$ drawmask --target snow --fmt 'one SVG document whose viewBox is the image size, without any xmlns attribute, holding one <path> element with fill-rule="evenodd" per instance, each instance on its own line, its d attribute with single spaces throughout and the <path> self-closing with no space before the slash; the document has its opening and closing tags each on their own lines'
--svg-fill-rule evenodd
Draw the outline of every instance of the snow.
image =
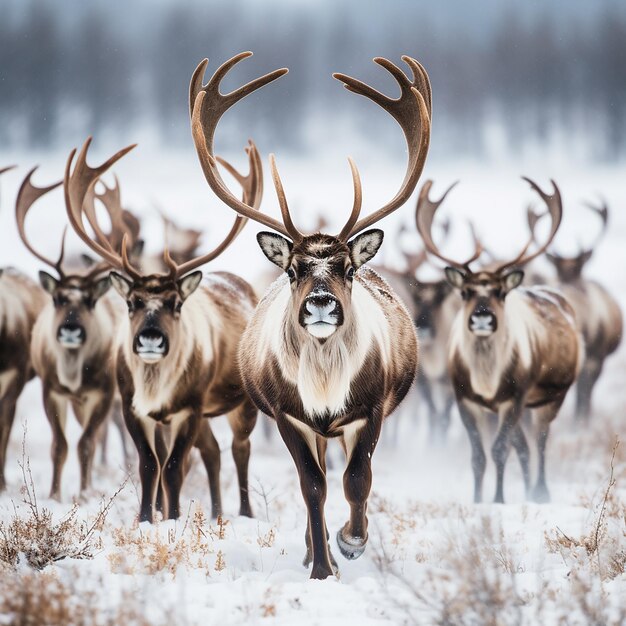
<svg viewBox="0 0 626 626">
<path fill-rule="evenodd" d="M 614 462 L 616 483 L 608 496 L 598 559 L 578 546 L 564 548 L 562 535 L 574 540 L 593 533 L 608 482 L 614 438 L 625 439 L 623 369 L 626 365 L 625 347 L 609 359 L 595 394 L 595 410 L 590 428 L 574 428 L 571 402 L 567 402 L 553 428 L 548 445 L 548 480 L 553 502 L 544 506 L 525 502 L 521 474 L 514 455 L 506 466 L 505 505 L 473 504 L 469 444 L 456 413 L 446 447 L 433 450 L 427 443 L 427 417 L 412 395 L 388 421 L 373 459 L 373 485 L 369 509 L 369 543 L 363 556 L 352 562 L 342 558 L 334 538 L 349 514 L 342 487 L 343 458 L 339 446 L 331 441 L 326 512 L 331 548 L 339 564 L 340 578 L 312 582 L 302 564 L 306 518 L 294 465 L 274 425 L 258 424 L 251 440 L 250 483 L 255 519 L 239 518 L 237 484 L 230 448 L 230 430 L 224 417 L 211 420 L 223 453 L 221 473 L 225 526 L 206 518 L 210 511 L 207 478 L 196 454 L 184 487 L 180 521 L 136 525 L 140 491 L 134 463 L 130 480 L 115 499 L 101 533 L 102 546 L 91 560 L 64 560 L 47 568 L 80 595 L 92 590 L 103 617 L 131 598 L 149 623 L 206 624 L 269 623 L 346 624 L 441 623 L 445 614 L 455 624 L 555 623 L 564 615 L 572 623 L 590 623 L 580 601 L 585 598 L 610 623 L 619 623 L 618 611 L 626 598 L 626 574 L 603 575 L 611 558 L 625 550 L 626 443 L 618 447 Z M 575 168 L 561 163 L 429 164 L 422 179 L 434 178 L 434 197 L 459 177 L 462 183 L 450 195 L 441 211 L 452 218 L 453 229 L 445 250 L 464 254 L 471 244 L 465 218 L 472 218 L 484 242 L 499 256 L 515 256 L 526 241 L 525 206 L 536 197 L 518 175 L 532 175 L 544 189 L 554 177 L 564 196 L 565 220 L 556 245 L 563 254 L 595 238 L 599 224 L 579 200 L 606 196 L 611 210 L 609 232 L 588 266 L 588 274 L 606 285 L 626 308 L 626 275 L 621 271 L 626 223 L 626 187 L 617 167 Z M 206 229 L 206 250 L 227 233 L 233 216 L 211 196 L 193 153 L 142 154 L 137 149 L 117 166 L 124 202 L 144 216 L 149 250 L 158 251 L 161 242 L 160 217 L 151 207 L 157 204 L 182 224 Z M 7 492 L 0 496 L 0 520 L 26 514 L 20 466 L 23 431 L 39 505 L 52 509 L 56 520 L 68 512 L 78 495 L 79 476 L 76 450 L 80 429 L 75 419 L 67 421 L 70 450 L 63 477 L 63 502 L 46 499 L 51 479 L 50 432 L 41 403 L 39 382 L 31 381 L 20 400 L 8 451 Z M 332 228 L 340 229 L 352 204 L 350 175 L 339 157 L 299 159 L 283 155 L 280 169 L 295 220 L 303 229 L 315 223 L 318 209 L 327 206 Z M 11 207 L 21 179 L 33 160 L 26 155 L 0 155 L 0 163 L 17 161 L 23 166 L 0 180 L 0 266 L 16 265 L 35 277 L 40 266 L 20 244 Z M 79 517 L 91 520 L 126 478 L 118 432 L 110 427 L 108 465 L 95 464 L 93 493 L 79 503 Z M 260 228 L 250 223 L 240 238 L 210 268 L 237 272 L 256 286 L 271 267 L 254 240 Z M 363 154 L 358 159 L 364 184 L 364 212 L 374 209 L 396 193 L 405 166 Z M 61 191 L 34 207 L 26 227 L 43 253 L 56 254 L 64 217 Z M 381 224 L 388 234 L 377 261 L 401 268 L 402 257 L 393 242 L 401 220 L 413 229 L 413 201 Z M 46 184 L 61 177 L 65 154 L 42 155 L 35 183 Z M 263 208 L 278 216 L 277 201 L 268 183 Z M 494 488 L 493 466 L 489 464 L 484 494 L 490 499 Z M 109 156 L 100 151 L 89 158 L 92 165 Z M 244 154 L 227 156 L 241 166 Z M 74 237 L 69 250 L 83 250 Z M 410 236 L 403 235 L 403 246 L 410 245 Z"/>
</svg>

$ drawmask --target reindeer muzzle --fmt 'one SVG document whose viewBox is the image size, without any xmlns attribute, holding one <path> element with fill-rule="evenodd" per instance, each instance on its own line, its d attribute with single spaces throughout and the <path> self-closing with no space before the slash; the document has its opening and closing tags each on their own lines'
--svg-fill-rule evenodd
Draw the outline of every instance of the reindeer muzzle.
<svg viewBox="0 0 626 626">
<path fill-rule="evenodd" d="M 328 292 L 322 291 L 313 291 L 305 300 L 301 309 L 300 316 L 300 323 L 311 335 L 319 339 L 325 339 L 332 335 L 343 322 L 343 314 L 341 304 L 333 295 Z"/>
<path fill-rule="evenodd" d="M 157 329 L 145 329 L 136 334 L 133 344 L 133 350 L 145 363 L 154 363 L 160 360 L 167 355 L 169 348 L 169 343 L 166 336 L 162 332 Z"/>
<path fill-rule="evenodd" d="M 475 336 L 488 336 L 494 333 L 497 329 L 497 317 L 490 311 L 481 310 L 479 311 L 474 311 L 470 316 L 468 322 L 469 329 Z"/>
<path fill-rule="evenodd" d="M 82 346 L 86 339 L 86 333 L 84 328 L 77 324 L 66 324 L 59 326 L 57 333 L 57 340 L 62 347 L 69 349 L 77 349 Z"/>
</svg>

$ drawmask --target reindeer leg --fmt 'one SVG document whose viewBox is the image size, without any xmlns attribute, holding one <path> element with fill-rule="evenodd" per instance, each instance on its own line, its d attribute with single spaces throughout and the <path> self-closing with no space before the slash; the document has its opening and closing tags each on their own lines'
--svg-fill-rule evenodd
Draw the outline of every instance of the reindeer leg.
<svg viewBox="0 0 626 626">
<path fill-rule="evenodd" d="M 285 414 L 279 414 L 277 421 L 279 431 L 294 461 L 299 476 L 301 489 L 308 515 L 308 524 L 313 560 L 311 578 L 318 579 L 324 579 L 334 574 L 329 554 L 324 515 L 324 508 L 327 492 L 326 478 L 319 460 L 315 431 L 306 425 Z"/>
<path fill-rule="evenodd" d="M 538 470 L 537 481 L 532 491 L 532 500 L 538 503 L 546 503 L 550 501 L 550 496 L 546 481 L 545 472 L 545 453 L 547 441 L 549 434 L 550 425 L 557 415 L 563 402 L 563 398 L 561 398 L 545 406 L 536 409 L 536 441 L 538 457 Z"/>
<path fill-rule="evenodd" d="M 162 483 L 165 497 L 167 501 L 167 519 L 177 519 L 180 515 L 180 494 L 185 474 L 185 469 L 189 453 L 197 438 L 201 417 L 200 412 L 196 411 L 183 422 L 175 436 L 172 448 L 163 469 Z"/>
<path fill-rule="evenodd" d="M 348 463 L 343 478 L 344 492 L 350 507 L 350 519 L 337 534 L 337 542 L 343 556 L 350 560 L 358 558 L 364 552 L 368 537 L 367 500 L 370 492 L 372 479 L 371 464 L 371 458 L 375 449 L 380 433 L 382 424 L 382 416 L 372 416 L 364 420 L 359 420 L 344 427 L 344 440 Z"/>
<path fill-rule="evenodd" d="M 441 441 L 440 434 L 439 414 L 434 400 L 432 384 L 424 375 L 420 373 L 417 379 L 417 384 L 421 397 L 425 403 L 428 411 L 429 431 L 429 441 L 431 445 L 439 445 Z"/>
<path fill-rule="evenodd" d="M 257 417 L 257 409 L 248 398 L 242 404 L 228 414 L 229 423 L 233 433 L 232 452 L 236 467 L 240 493 L 240 508 L 239 515 L 253 517 L 252 511 L 249 500 L 248 487 L 248 468 L 250 453 L 250 442 L 249 437 L 255 425 Z"/>
<path fill-rule="evenodd" d="M 212 514 L 212 518 L 216 518 L 222 514 L 222 509 L 220 479 L 221 453 L 218 443 L 211 429 L 208 418 L 203 418 L 199 430 L 195 445 L 199 450 L 207 472 L 211 498 Z"/>
<path fill-rule="evenodd" d="M 511 443 L 516 451 L 522 471 L 527 499 L 530 497 L 530 456 L 528 443 L 522 427 L 518 424 L 513 430 L 511 437 Z"/>
<path fill-rule="evenodd" d="M 64 465 L 67 457 L 68 447 L 64 432 L 66 424 L 68 402 L 66 398 L 52 391 L 44 385 L 43 394 L 43 401 L 46 414 L 52 430 L 52 443 L 51 452 L 53 467 L 53 472 L 52 483 L 50 493 L 50 498 L 60 501 L 61 497 L 61 478 Z"/>
<path fill-rule="evenodd" d="M 477 420 L 481 411 L 479 407 L 463 399 L 457 399 L 458 405 L 461 418 L 469 437 L 472 450 L 472 468 L 474 476 L 474 502 L 479 504 L 482 500 L 482 487 L 486 464 L 486 458 L 483 446 L 481 434 L 477 424 Z"/>
<path fill-rule="evenodd" d="M 500 425 L 496 437 L 492 446 L 492 457 L 496 466 L 496 490 L 494 500 L 495 503 L 504 503 L 503 488 L 504 471 L 511 445 L 512 436 L 515 429 L 520 428 L 519 422 L 524 405 L 520 398 L 503 404 L 500 409 Z"/>
<path fill-rule="evenodd" d="M 328 443 L 327 439 L 318 435 L 316 439 L 318 459 L 319 459 L 321 468 L 324 474 L 326 474 L 327 462 L 328 457 L 327 452 Z M 311 563 L 313 558 L 312 554 L 311 533 L 309 523 L 307 519 L 307 527 L 305 535 L 305 541 L 307 549 L 303 562 L 303 566 L 308 568 Z M 338 566 L 330 548 L 330 545 L 328 545 L 329 556 L 331 564 L 335 573 L 338 573 Z M 326 535 L 327 543 L 330 535 L 327 527 L 326 530 Z"/>
<path fill-rule="evenodd" d="M 87 401 L 88 406 L 76 407 L 79 411 L 83 412 L 81 422 L 85 427 L 78 444 L 78 453 L 80 465 L 81 477 L 80 491 L 83 493 L 91 487 L 91 478 L 96 439 L 97 435 L 101 428 L 106 427 L 105 421 L 110 409 L 111 401 L 112 389 L 105 390 L 91 393 L 99 395 L 92 404 Z"/>
<path fill-rule="evenodd" d="M 575 419 L 578 424 L 588 423 L 591 416 L 591 400 L 593 389 L 602 371 L 602 362 L 598 360 L 588 358 L 585 362 L 579 375 L 576 387 L 576 406 Z"/>
<path fill-rule="evenodd" d="M 6 487 L 5 470 L 7 449 L 10 435 L 15 415 L 17 400 L 24 384 L 24 380 L 17 380 L 17 374 L 12 383 L 5 392 L 4 396 L 0 401 L 0 491 L 4 491 Z"/>
<path fill-rule="evenodd" d="M 160 465 L 155 450 L 155 436 L 156 422 L 149 417 L 141 419 L 135 415 L 130 404 L 124 403 L 123 409 L 126 426 L 132 438 L 138 453 L 139 469 L 140 480 L 142 489 L 139 517 L 140 522 L 153 522 L 153 512 L 157 488 L 160 481 Z"/>
</svg>

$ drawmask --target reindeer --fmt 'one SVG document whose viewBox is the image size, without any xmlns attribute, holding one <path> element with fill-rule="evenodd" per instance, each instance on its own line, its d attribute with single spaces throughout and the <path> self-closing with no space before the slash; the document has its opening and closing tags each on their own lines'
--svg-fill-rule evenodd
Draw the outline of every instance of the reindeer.
<svg viewBox="0 0 626 626">
<path fill-rule="evenodd" d="M 600 283 L 582 276 L 583 269 L 606 232 L 608 221 L 608 207 L 604 204 L 600 207 L 586 205 L 601 219 L 602 227 L 599 235 L 590 247 L 579 252 L 577 256 L 565 257 L 555 252 L 546 252 L 546 257 L 556 270 L 559 288 L 565 295 L 575 311 L 578 329 L 584 339 L 585 353 L 580 373 L 576 385 L 576 419 L 577 423 L 588 422 L 591 414 L 591 400 L 594 387 L 602 371 L 605 359 L 616 350 L 621 341 L 623 329 L 622 314 L 618 303 Z M 537 219 L 529 214 L 529 220 Z"/>
<path fill-rule="evenodd" d="M 446 279 L 424 281 L 417 277 L 418 270 L 427 260 L 427 252 L 423 249 L 418 252 L 402 252 L 406 262 L 406 270 L 399 274 L 409 298 L 407 304 L 415 322 L 420 349 L 420 357 L 416 382 L 418 390 L 428 409 L 430 442 L 434 445 L 440 445 L 444 443 L 450 423 L 451 412 L 454 405 L 454 392 L 449 378 L 447 366 L 447 343 L 454 318 L 461 307 L 461 299 Z M 442 226 L 444 238 L 448 236 L 451 222 L 447 221 Z"/>
<path fill-rule="evenodd" d="M 137 449 L 142 490 L 139 520 L 153 522 L 155 507 L 171 520 L 180 516 L 180 495 L 191 446 L 199 448 L 208 473 L 213 516 L 222 514 L 219 480 L 220 450 L 206 418 L 227 414 L 234 437 L 232 447 L 239 483 L 241 515 L 252 516 L 248 493 L 249 437 L 255 424 L 257 410 L 244 391 L 237 365 L 236 351 L 240 337 L 256 303 L 252 288 L 243 280 L 231 274 L 218 272 L 207 275 L 205 284 L 201 286 L 202 272 L 194 270 L 214 259 L 230 245 L 241 231 L 247 220 L 239 216 L 224 240 L 212 251 L 179 265 L 165 252 L 164 259 L 169 269 L 168 274 L 144 274 L 129 262 L 126 239 L 122 240 L 121 255 L 97 234 L 100 226 L 92 224 L 97 239 L 89 237 L 83 222 L 83 202 L 94 182 L 134 146 L 124 148 L 99 167 L 93 168 L 85 163 L 91 138 L 84 144 L 72 172 L 75 150 L 69 155 L 64 182 L 67 213 L 72 227 L 84 242 L 110 265 L 126 274 L 111 272 L 112 285 L 127 303 L 129 313 L 120 329 L 116 350 L 117 362 L 117 380 L 122 399 L 125 422 Z M 257 150 L 252 142 L 248 149 L 250 174 L 237 177 L 244 190 L 244 201 L 257 208 L 262 196 L 262 171 Z"/>
<path fill-rule="evenodd" d="M 421 190 L 417 212 L 418 230 L 428 251 L 448 264 L 446 275 L 451 285 L 461 293 L 464 305 L 457 315 L 451 332 L 448 365 L 461 417 L 471 442 L 475 502 L 482 501 L 482 484 L 486 461 L 480 429 L 487 411 L 497 412 L 499 417 L 497 432 L 492 447 L 497 479 L 495 502 L 503 503 L 503 479 L 506 460 L 512 444 L 520 458 L 527 494 L 538 502 L 549 501 L 549 494 L 545 477 L 545 451 L 550 425 L 557 415 L 567 391 L 576 378 L 581 350 L 572 307 L 558 291 L 543 287 L 518 288 L 524 277 L 522 267 L 544 252 L 556 234 L 562 215 L 561 197 L 555 182 L 552 195 L 547 195 L 532 181 L 525 179 L 547 205 L 551 221 L 551 228 L 546 242 L 532 253 L 528 252 L 533 236 L 518 256 L 488 271 L 472 271 L 469 267 L 483 252 L 478 242 L 474 255 L 466 262 L 458 262 L 442 255 L 431 236 L 433 218 L 443 199 L 433 202 L 429 197 L 432 181 L 427 181 Z M 530 490 L 529 446 L 519 419 L 525 408 L 534 409 L 533 425 L 538 457 L 538 474 L 534 489 Z"/>
<path fill-rule="evenodd" d="M 32 246 L 25 232 L 26 217 L 33 204 L 43 196 L 61 185 L 61 181 L 46 187 L 37 187 L 30 181 L 37 168 L 33 168 L 22 182 L 16 201 L 16 218 L 20 237 L 28 250 L 38 259 L 55 270 L 56 277 L 45 271 L 39 271 L 40 284 L 50 297 L 37 319 L 33 329 L 30 356 L 35 372 L 41 378 L 44 408 L 52 430 L 52 454 L 53 471 L 50 498 L 60 499 L 62 471 L 67 457 L 67 442 L 65 436 L 67 409 L 70 403 L 83 431 L 77 447 L 80 464 L 80 491 L 83 495 L 91 485 L 91 476 L 96 439 L 110 411 L 115 388 L 115 379 L 112 364 L 112 343 L 119 316 L 111 301 L 103 298 L 110 286 L 110 278 L 102 273 L 108 270 L 108 264 L 101 263 L 91 268 L 86 274 L 68 273 L 64 268 L 64 235 L 58 260 L 54 261 L 40 253 Z"/>
<path fill-rule="evenodd" d="M 333 574 L 334 560 L 330 554 L 324 508 L 326 496 L 325 453 L 328 438 L 340 437 L 348 462 L 344 477 L 344 491 L 351 508 L 350 519 L 336 536 L 341 551 L 350 560 L 362 555 L 368 538 L 366 511 L 372 476 L 371 457 L 379 437 L 383 421 L 398 405 L 413 383 L 417 361 L 417 340 L 410 315 L 384 280 L 364 264 L 375 255 L 383 241 L 383 231 L 368 228 L 404 204 L 415 187 L 423 168 L 429 144 L 431 96 L 427 74 L 418 61 L 403 56 L 414 77 L 410 81 L 401 69 L 386 59 L 375 58 L 398 82 L 402 95 L 395 100 L 344 74 L 333 74 L 350 90 L 372 100 L 393 116 L 403 129 L 410 158 L 402 187 L 388 204 L 359 220 L 362 194 L 358 171 L 350 158 L 355 197 L 352 212 L 338 235 L 301 233 L 293 223 L 274 158 L 270 157 L 272 175 L 281 210 L 282 222 L 257 211 L 231 194 L 217 171 L 212 139 L 222 114 L 242 98 L 288 71 L 281 68 L 223 96 L 218 86 L 232 67 L 252 54 L 245 51 L 220 66 L 206 85 L 202 84 L 208 60 L 202 61 L 192 76 L 191 91 L 193 101 L 192 132 L 205 178 L 216 195 L 240 215 L 253 219 L 276 232 L 260 232 L 256 239 L 267 258 L 285 272 L 260 301 L 240 341 L 239 360 L 244 386 L 259 409 L 276 420 L 279 431 L 295 463 L 308 514 L 305 566 L 313 563 L 311 578 L 323 579 Z"/>
<path fill-rule="evenodd" d="M 5 470 L 8 442 L 15 415 L 17 401 L 27 381 L 33 378 L 34 374 L 30 357 L 30 345 L 33 326 L 46 301 L 44 292 L 34 281 L 12 268 L 0 268 L 0 491 L 6 488 Z M 7 172 L 16 166 L 0 168 L 0 174 Z"/>
</svg>

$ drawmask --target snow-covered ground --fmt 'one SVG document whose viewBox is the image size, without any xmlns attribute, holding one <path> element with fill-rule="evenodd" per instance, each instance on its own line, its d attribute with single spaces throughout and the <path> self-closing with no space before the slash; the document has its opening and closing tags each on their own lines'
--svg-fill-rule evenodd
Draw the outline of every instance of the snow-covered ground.
<svg viewBox="0 0 626 626">
<path fill-rule="evenodd" d="M 624 373 L 626 348 L 610 358 L 596 391 L 594 417 L 588 429 L 574 428 L 571 405 L 566 404 L 553 429 L 548 449 L 548 479 L 553 502 L 545 506 L 524 502 L 521 474 L 514 458 L 508 463 L 505 486 L 506 505 L 473 504 L 469 444 L 456 414 L 445 449 L 429 449 L 426 434 L 427 415 L 409 398 L 389 420 L 374 458 L 368 547 L 360 560 L 345 561 L 335 546 L 341 577 L 313 582 L 301 564 L 304 553 L 305 510 L 294 465 L 273 424 L 266 439 L 260 420 L 253 436 L 250 478 L 255 519 L 240 518 L 228 425 L 223 417 L 211 421 L 224 453 L 221 472 L 225 514 L 222 524 L 207 518 L 210 508 L 206 473 L 196 456 L 185 484 L 180 521 L 137 525 L 139 490 L 136 467 L 93 536 L 93 560 L 64 559 L 34 575 L 22 562 L 16 573 L 5 571 L 0 578 L 0 623 L 11 623 L 7 611 L 40 590 L 63 599 L 73 615 L 99 615 L 96 623 L 159 624 L 304 623 L 311 624 L 378 623 L 461 624 L 622 624 L 626 592 L 626 441 L 617 447 L 613 463 L 614 484 L 609 490 L 612 452 L 618 439 L 626 439 Z M 571 168 L 562 163 L 515 164 L 429 164 L 423 176 L 435 179 L 435 197 L 457 178 L 462 182 L 446 201 L 455 226 L 449 250 L 466 244 L 466 217 L 471 217 L 485 242 L 499 255 L 514 255 L 526 238 L 524 208 L 534 195 L 518 175 L 529 175 L 547 188 L 550 176 L 562 187 L 566 218 L 556 246 L 564 254 L 593 240 L 599 226 L 578 201 L 604 195 L 612 211 L 609 233 L 589 265 L 589 275 L 603 281 L 626 308 L 626 278 L 622 270 L 626 237 L 626 188 L 620 168 Z M 160 225 L 154 206 L 160 206 L 180 222 L 205 228 L 208 242 L 217 241 L 228 228 L 232 215 L 213 199 L 192 154 L 145 154 L 138 150 L 117 166 L 125 202 L 145 216 L 149 248 L 159 249 Z M 28 518 L 21 467 L 23 436 L 39 507 L 50 509 L 57 521 L 70 511 L 78 493 L 78 462 L 75 450 L 80 427 L 69 421 L 70 452 L 64 473 L 62 504 L 46 499 L 51 480 L 50 433 L 41 403 L 39 382 L 29 384 L 20 401 L 8 452 L 7 492 L 0 496 L 0 518 L 6 526 L 15 515 Z M 344 158 L 333 154 L 309 162 L 278 154 L 278 162 L 295 218 L 302 227 L 315 224 L 318 211 L 325 209 L 333 227 L 339 228 L 352 202 L 349 170 Z M 16 190 L 34 157 L 0 153 L 0 163 L 20 162 L 21 170 L 2 176 L 0 266 L 16 265 L 35 277 L 39 264 L 30 257 L 17 238 L 12 211 Z M 91 520 L 127 478 L 116 430 L 111 427 L 108 465 L 95 467 L 94 494 L 78 503 L 77 520 Z M 403 175 L 403 164 L 376 162 L 364 147 L 356 156 L 364 183 L 364 212 L 392 196 Z M 230 250 L 214 263 L 215 269 L 229 269 L 254 282 L 270 267 L 253 239 L 258 227 L 252 223 Z M 61 191 L 35 208 L 29 230 L 44 252 L 55 254 L 64 218 Z M 349 515 L 342 488 L 343 463 L 339 446 L 330 445 L 334 466 L 328 473 L 327 520 L 332 539 Z M 400 263 L 394 235 L 401 220 L 412 225 L 414 204 L 410 203 L 381 225 L 389 233 L 380 257 L 391 265 Z M 61 177 L 64 155 L 41 156 L 42 170 L 33 180 L 43 185 Z M 276 202 L 266 169 L 266 205 L 275 214 Z M 94 151 L 92 165 L 109 155 Z M 488 472 L 487 497 L 492 493 L 493 475 Z"/>
</svg>

